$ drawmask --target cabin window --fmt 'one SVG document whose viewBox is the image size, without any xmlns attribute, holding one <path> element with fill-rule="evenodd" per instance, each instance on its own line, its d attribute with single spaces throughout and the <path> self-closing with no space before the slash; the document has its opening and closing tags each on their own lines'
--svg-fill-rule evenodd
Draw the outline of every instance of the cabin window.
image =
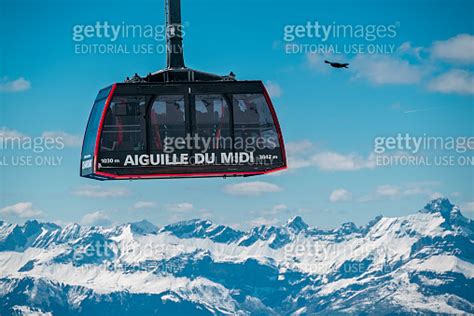
<svg viewBox="0 0 474 316">
<path fill-rule="evenodd" d="M 248 144 L 254 144 L 258 143 L 262 148 L 272 148 L 279 147 L 278 136 L 271 112 L 263 94 L 233 94 L 233 106 L 234 128 L 235 142 L 242 141 Z"/>
<path fill-rule="evenodd" d="M 162 96 L 157 96 L 152 105 L 150 112 L 150 148 L 154 151 L 165 151 L 164 147 L 170 145 L 166 142 L 179 137 L 186 137 L 185 103 L 183 95 L 160 95 Z"/>
<path fill-rule="evenodd" d="M 82 149 L 83 154 L 93 154 L 94 152 L 95 144 L 99 125 L 101 117 L 102 112 L 106 102 L 106 98 L 104 98 L 95 102 L 92 110 L 90 116 L 87 127 L 86 132 L 84 139 L 83 150 Z"/>
<path fill-rule="evenodd" d="M 231 117 L 228 102 L 223 95 L 196 95 L 195 100 L 195 119 L 194 130 L 197 136 L 212 140 L 211 141 L 211 149 L 232 149 L 232 137 L 230 121 Z"/>
<path fill-rule="evenodd" d="M 101 142 L 101 151 L 129 152 L 130 151 L 142 151 L 146 150 L 146 96 L 115 96 L 112 100 L 107 112 L 103 126 Z"/>
</svg>

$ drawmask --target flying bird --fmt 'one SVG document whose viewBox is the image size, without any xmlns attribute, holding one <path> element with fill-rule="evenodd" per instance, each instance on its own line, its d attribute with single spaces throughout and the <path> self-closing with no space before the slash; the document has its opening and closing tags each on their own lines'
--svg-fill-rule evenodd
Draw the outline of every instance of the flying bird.
<svg viewBox="0 0 474 316">
<path fill-rule="evenodd" d="M 344 63 L 332 62 L 325 60 L 324 62 L 335 68 L 348 68 L 349 63 Z"/>
</svg>

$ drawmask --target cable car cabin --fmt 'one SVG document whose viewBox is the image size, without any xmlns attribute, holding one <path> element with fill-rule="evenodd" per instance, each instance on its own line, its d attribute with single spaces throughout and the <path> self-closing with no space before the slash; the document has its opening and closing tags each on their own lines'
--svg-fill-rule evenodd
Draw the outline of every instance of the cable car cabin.
<svg viewBox="0 0 474 316">
<path fill-rule="evenodd" d="M 117 83 L 100 91 L 93 106 L 86 129 L 81 156 L 81 176 L 99 180 L 185 177 L 248 176 L 263 174 L 287 168 L 286 159 L 282 135 L 276 115 L 269 96 L 261 81 L 237 81 L 232 71 L 227 77 L 187 68 L 184 63 L 180 0 L 165 0 L 167 33 L 167 67 L 145 77 L 135 76 L 124 83 Z"/>
<path fill-rule="evenodd" d="M 117 83 L 101 90 L 96 99 L 89 118 L 83 144 L 81 160 L 81 176 L 100 180 L 156 178 L 233 176 L 247 176 L 263 174 L 286 168 L 286 159 L 282 136 L 276 114 L 262 81 L 224 81 L 219 83 L 211 82 L 145 83 Z"/>
</svg>

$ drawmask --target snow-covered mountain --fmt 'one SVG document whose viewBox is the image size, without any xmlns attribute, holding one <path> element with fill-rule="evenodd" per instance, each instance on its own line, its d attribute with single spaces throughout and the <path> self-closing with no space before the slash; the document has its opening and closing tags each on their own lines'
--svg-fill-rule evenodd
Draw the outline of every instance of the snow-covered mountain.
<svg viewBox="0 0 474 316">
<path fill-rule="evenodd" d="M 474 222 L 464 217 L 458 208 L 444 198 L 432 201 L 416 214 L 396 218 L 378 217 L 362 228 L 349 222 L 334 230 L 321 230 L 307 225 L 301 217 L 295 217 L 282 226 L 260 226 L 245 232 L 204 220 L 185 221 L 159 228 L 146 221 L 121 225 L 113 228 L 83 227 L 76 224 L 63 227 L 31 220 L 20 226 L 0 221 L 0 315 L 213 315 L 217 314 L 244 315 L 385 314 L 474 314 L 474 251 L 473 242 Z"/>
</svg>

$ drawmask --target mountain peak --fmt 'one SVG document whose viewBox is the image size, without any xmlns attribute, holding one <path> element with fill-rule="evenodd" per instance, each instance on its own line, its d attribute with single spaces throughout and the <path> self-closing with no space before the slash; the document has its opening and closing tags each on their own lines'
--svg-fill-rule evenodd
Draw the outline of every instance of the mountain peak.
<svg viewBox="0 0 474 316">
<path fill-rule="evenodd" d="M 209 226 L 207 225 L 212 225 L 212 222 L 209 220 L 198 218 L 194 218 L 192 219 L 180 221 L 169 225 L 178 225 L 182 226 L 187 225 L 193 225 L 197 226 L 202 225 Z"/>
<path fill-rule="evenodd" d="M 355 232 L 358 231 L 358 228 L 356 224 L 352 222 L 348 222 L 344 223 L 334 231 L 337 231 L 346 234 L 350 234 Z"/>
<path fill-rule="evenodd" d="M 192 219 L 190 220 L 186 220 L 167 225 L 162 228 L 161 231 L 168 231 L 180 237 L 187 236 L 189 235 L 191 237 L 205 233 L 207 229 L 214 225 L 210 220 L 196 219 Z"/>
<path fill-rule="evenodd" d="M 158 232 L 158 228 L 155 225 L 148 221 L 144 219 L 143 221 L 129 223 L 130 227 L 132 231 L 133 232 L 144 235 L 149 234 L 155 234 Z"/>
<path fill-rule="evenodd" d="M 224 225 L 215 225 L 211 220 L 196 219 L 192 219 L 171 224 L 164 227 L 159 232 L 168 232 L 180 238 L 207 238 L 220 243 L 230 243 L 239 240 L 243 236 L 243 232 L 238 231 Z"/>
<path fill-rule="evenodd" d="M 444 217 L 449 216 L 454 207 L 454 205 L 446 198 L 438 198 L 433 200 L 427 204 L 425 206 L 420 212 L 425 213 L 439 213 Z"/>
<path fill-rule="evenodd" d="M 285 225 L 285 226 L 289 228 L 293 231 L 297 233 L 307 229 L 308 227 L 308 226 L 300 216 L 295 216 L 290 219 L 289 219 Z"/>
</svg>

